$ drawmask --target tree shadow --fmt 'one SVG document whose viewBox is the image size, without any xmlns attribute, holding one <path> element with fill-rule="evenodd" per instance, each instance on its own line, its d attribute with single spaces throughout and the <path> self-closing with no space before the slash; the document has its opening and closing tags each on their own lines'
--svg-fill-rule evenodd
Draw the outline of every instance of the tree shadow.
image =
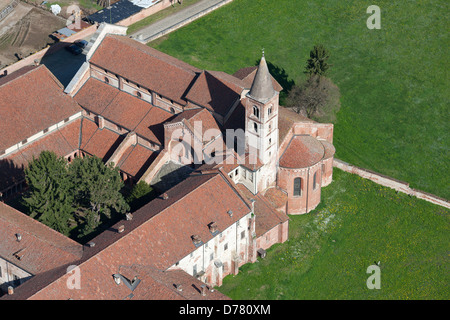
<svg viewBox="0 0 450 320">
<path fill-rule="evenodd" d="M 266 61 L 269 71 L 273 78 L 280 84 L 283 89 L 280 93 L 280 104 L 282 104 L 283 105 L 285 100 L 293 86 L 295 85 L 295 81 L 289 78 L 289 76 L 284 68 L 278 66 L 274 64 L 269 61 Z M 256 66 L 260 65 L 259 64 L 261 59 L 258 59 L 255 63 Z"/>
</svg>

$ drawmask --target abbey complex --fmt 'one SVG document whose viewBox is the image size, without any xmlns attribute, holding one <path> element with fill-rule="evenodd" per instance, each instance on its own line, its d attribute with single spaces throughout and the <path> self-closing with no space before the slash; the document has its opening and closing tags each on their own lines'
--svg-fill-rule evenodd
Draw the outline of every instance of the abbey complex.
<svg viewBox="0 0 450 320">
<path fill-rule="evenodd" d="M 224 276 L 238 273 L 240 265 L 253 262 L 271 246 L 288 240 L 289 215 L 308 213 L 320 203 L 322 187 L 331 184 L 334 152 L 332 124 L 317 123 L 279 105 L 279 94 L 282 88 L 270 74 L 263 52 L 259 65 L 238 70 L 233 75 L 222 72 L 199 69 L 127 37 L 126 28 L 102 23 L 85 49 L 86 59 L 68 86 L 64 87 L 44 65 L 29 66 L 0 78 L 0 200 L 0 287 L 5 299 L 229 299 L 213 288 L 221 285 Z M 24 168 L 45 149 L 67 158 L 68 164 L 76 157 L 96 156 L 117 167 L 126 185 L 144 181 L 153 186 L 161 195 L 86 243 L 81 244 L 55 231 L 4 203 L 26 189 Z"/>
</svg>

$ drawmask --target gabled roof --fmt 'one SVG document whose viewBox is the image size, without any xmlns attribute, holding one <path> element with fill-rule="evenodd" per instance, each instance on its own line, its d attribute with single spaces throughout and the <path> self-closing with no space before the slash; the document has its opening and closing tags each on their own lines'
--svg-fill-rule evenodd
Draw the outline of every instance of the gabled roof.
<svg viewBox="0 0 450 320">
<path fill-rule="evenodd" d="M 235 102 L 239 99 L 244 88 L 244 86 L 241 80 L 225 73 L 214 71 L 203 71 L 190 89 L 186 96 L 186 99 L 196 104 L 204 107 L 211 111 L 215 112 L 222 116 L 226 115 Z"/>
<path fill-rule="evenodd" d="M 44 65 L 34 67 L 27 67 L 4 77 L 0 78 L 0 119 L 2 119 L 2 124 L 0 127 L 0 151 L 4 150 L 65 119 L 81 111 L 80 106 L 70 97 L 63 93 L 63 87 L 59 82 Z"/>
<path fill-rule="evenodd" d="M 85 246 L 82 258 L 72 263 L 78 265 L 82 278 L 82 288 L 78 290 L 70 290 L 67 286 L 67 280 L 70 275 L 66 273 L 66 266 L 35 276 L 17 288 L 15 294 L 5 298 L 12 299 L 26 299 L 30 298 L 41 299 L 113 299 L 124 298 L 132 292 L 125 285 L 115 285 L 112 275 L 123 271 L 121 266 L 130 266 L 131 270 L 123 274 L 139 274 L 142 281 L 151 281 L 144 286 L 138 285 L 136 293 L 145 298 L 152 297 L 156 299 L 173 298 L 171 287 L 175 278 L 185 284 L 198 285 L 198 282 L 176 270 L 162 272 L 196 249 L 191 239 L 192 234 L 198 234 L 204 243 L 213 238 L 208 226 L 214 220 L 221 232 L 251 212 L 251 206 L 223 173 L 219 171 L 209 174 L 199 174 L 193 175 L 171 189 L 167 191 L 168 199 L 157 198 L 134 213 L 132 220 L 122 220 L 90 241 L 96 245 L 92 247 Z M 186 299 L 194 298 L 194 291 L 180 297 Z M 119 226 L 124 226 L 124 231 L 120 233 L 116 232 Z M 138 291 L 148 286 L 149 292 Z M 231 217 L 228 213 L 229 209 L 234 213 Z M 153 279 L 160 283 L 153 283 Z"/>
<path fill-rule="evenodd" d="M 34 275 L 44 272 L 76 260 L 80 259 L 82 255 L 82 245 L 81 245 L 57 232 L 32 218 L 0 202 L 0 233 L 2 236 L 0 243 L 0 257 L 8 261 Z M 16 240 L 19 233 L 21 236 L 21 241 Z"/>
<path fill-rule="evenodd" d="M 125 36 L 113 35 L 107 35 L 90 59 L 90 63 L 105 69 L 155 92 L 180 104 L 185 105 L 185 94 L 196 78 L 196 76 L 202 71 L 188 64 Z"/>
<path fill-rule="evenodd" d="M 24 178 L 24 170 L 33 159 L 39 157 L 40 153 L 45 150 L 55 152 L 57 156 L 65 156 L 79 149 L 80 129 L 81 119 L 77 119 L 49 133 L 28 145 L 22 147 L 17 151 L 6 157 L 7 158 L 0 159 L 0 191 L 21 182 Z"/>
</svg>

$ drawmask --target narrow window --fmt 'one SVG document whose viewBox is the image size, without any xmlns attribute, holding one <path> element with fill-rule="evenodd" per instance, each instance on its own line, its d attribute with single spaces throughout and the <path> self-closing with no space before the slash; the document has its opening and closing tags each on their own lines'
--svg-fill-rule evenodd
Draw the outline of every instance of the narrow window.
<svg viewBox="0 0 450 320">
<path fill-rule="evenodd" d="M 225 252 L 228 248 L 228 244 L 227 242 L 224 246 L 224 250 Z"/>
<path fill-rule="evenodd" d="M 298 178 L 298 177 L 294 179 L 294 186 L 293 195 L 296 196 L 300 196 L 301 194 L 301 178 Z"/>
<path fill-rule="evenodd" d="M 104 78 L 105 82 L 105 83 L 109 83 L 109 81 L 108 77 L 106 77 Z"/>
<path fill-rule="evenodd" d="M 254 131 L 257 132 L 258 132 L 258 126 L 256 122 L 252 123 L 254 124 Z"/>
<path fill-rule="evenodd" d="M 272 112 L 272 107 L 271 105 L 268 109 L 268 116 L 270 116 Z"/>
<path fill-rule="evenodd" d="M 257 106 L 253 106 L 253 115 L 257 117 L 259 120 L 259 108 Z"/>
<path fill-rule="evenodd" d="M 317 189 L 316 188 L 316 180 L 317 172 L 315 172 L 313 178 L 313 190 Z"/>
<path fill-rule="evenodd" d="M 241 239 L 244 239 L 245 237 L 245 231 L 242 231 L 241 234 Z"/>
</svg>

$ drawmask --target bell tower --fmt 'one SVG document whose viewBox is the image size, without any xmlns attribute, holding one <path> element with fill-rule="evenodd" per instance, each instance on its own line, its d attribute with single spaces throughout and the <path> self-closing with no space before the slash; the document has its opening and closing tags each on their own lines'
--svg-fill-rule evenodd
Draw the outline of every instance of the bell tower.
<svg viewBox="0 0 450 320">
<path fill-rule="evenodd" d="M 255 154 L 259 160 L 263 165 L 260 176 L 264 180 L 259 184 L 258 190 L 265 188 L 276 180 L 276 168 L 278 145 L 278 121 L 279 93 L 274 88 L 272 75 L 270 75 L 263 51 L 263 54 L 251 87 L 245 98 L 245 124 L 246 150 L 251 154 Z"/>
</svg>

